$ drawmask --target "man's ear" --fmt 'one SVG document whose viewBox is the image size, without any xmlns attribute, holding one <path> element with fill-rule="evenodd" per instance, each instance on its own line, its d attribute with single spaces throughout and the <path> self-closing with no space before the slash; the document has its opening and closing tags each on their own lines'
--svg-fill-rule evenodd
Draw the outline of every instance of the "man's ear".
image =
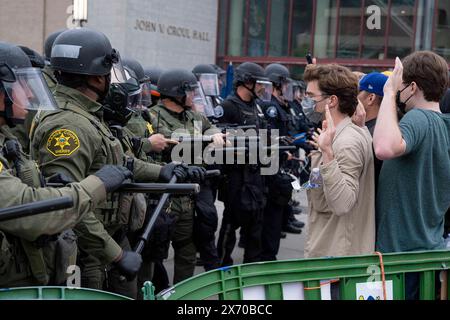
<svg viewBox="0 0 450 320">
<path fill-rule="evenodd" d="M 338 103 L 338 97 L 335 95 L 333 95 L 328 98 L 329 100 L 328 104 L 329 108 L 333 108 L 337 107 Z"/>
<path fill-rule="evenodd" d="M 369 98 L 368 105 L 371 106 L 375 103 L 376 99 L 376 95 L 372 93 L 371 92 L 368 96 Z"/>
<path fill-rule="evenodd" d="M 419 90 L 420 90 L 416 82 L 413 81 L 411 84 L 411 92 L 412 94 L 416 94 L 418 91 Z"/>
</svg>

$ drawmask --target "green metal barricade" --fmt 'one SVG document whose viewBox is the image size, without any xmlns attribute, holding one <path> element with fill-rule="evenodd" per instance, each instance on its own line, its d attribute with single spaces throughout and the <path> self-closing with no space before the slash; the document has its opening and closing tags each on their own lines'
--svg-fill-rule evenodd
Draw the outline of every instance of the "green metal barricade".
<svg viewBox="0 0 450 320">
<path fill-rule="evenodd" d="M 420 273 L 420 300 L 436 300 L 436 286 L 435 276 L 439 275 L 443 279 L 441 283 L 445 300 L 449 295 L 449 282 L 446 271 L 450 266 L 450 251 L 429 251 L 423 252 L 388 254 L 383 255 L 379 254 L 360 256 L 293 260 L 246 264 L 223 268 L 204 273 L 186 280 L 154 296 L 151 291 L 152 286 L 150 282 L 145 283 L 144 291 L 145 299 L 170 300 L 188 299 L 193 300 L 213 299 L 228 300 L 288 300 L 293 299 L 304 300 L 325 300 L 330 299 L 331 289 L 331 283 L 336 283 L 338 287 L 339 298 L 343 300 L 405 300 L 405 273 Z"/>
<path fill-rule="evenodd" d="M 340 299 L 345 300 L 405 300 L 405 274 L 418 273 L 420 277 L 420 300 L 436 300 L 436 275 L 441 276 L 441 297 L 447 300 L 450 295 L 450 277 L 446 276 L 450 265 L 450 251 L 427 251 L 422 252 L 346 257 L 337 257 L 280 261 L 256 263 L 233 266 L 210 271 L 188 279 L 155 295 L 153 285 L 148 281 L 142 289 L 146 300 L 201 300 L 205 299 L 238 300 L 330 300 L 332 282 L 337 284 Z M 58 287 L 26 287 L 20 288 L 0 289 L 0 299 L 13 300 L 132 300 L 126 297 L 107 292 L 82 288 Z"/>
<path fill-rule="evenodd" d="M 23 287 L 19 288 L 8 288 L 0 289 L 0 300 L 131 300 L 130 298 L 123 296 L 103 291 L 83 288 L 57 287 Z"/>
</svg>

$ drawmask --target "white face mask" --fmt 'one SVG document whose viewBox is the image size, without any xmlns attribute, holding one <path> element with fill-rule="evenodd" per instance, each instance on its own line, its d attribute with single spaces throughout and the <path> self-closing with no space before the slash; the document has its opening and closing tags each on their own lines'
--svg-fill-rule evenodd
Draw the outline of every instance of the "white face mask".
<svg viewBox="0 0 450 320">
<path fill-rule="evenodd" d="M 315 111 L 316 106 L 318 102 L 309 97 L 305 96 L 302 101 L 301 104 L 303 111 L 305 115 L 313 124 L 318 125 L 322 121 L 323 117 L 322 113 Z M 324 100 L 319 101 L 320 102 Z"/>
</svg>

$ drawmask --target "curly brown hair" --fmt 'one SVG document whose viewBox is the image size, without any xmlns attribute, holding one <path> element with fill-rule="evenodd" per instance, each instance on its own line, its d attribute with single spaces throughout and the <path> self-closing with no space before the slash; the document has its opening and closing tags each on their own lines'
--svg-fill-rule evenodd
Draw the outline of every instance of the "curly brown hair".
<svg viewBox="0 0 450 320">
<path fill-rule="evenodd" d="M 355 111 L 358 103 L 357 97 L 358 93 L 358 79 L 356 75 L 351 72 L 349 68 L 336 64 L 327 64 L 323 65 L 308 65 L 304 75 L 304 81 L 309 82 L 317 80 L 319 88 L 324 95 L 336 95 L 339 101 L 339 111 L 342 113 L 352 117 Z"/>
<path fill-rule="evenodd" d="M 442 57 L 431 51 L 419 51 L 411 54 L 404 58 L 403 63 L 403 81 L 408 84 L 415 82 L 419 88 L 423 91 L 424 97 L 427 101 L 435 102 L 439 102 L 444 95 L 448 87 L 449 75 L 447 62 Z"/>
</svg>

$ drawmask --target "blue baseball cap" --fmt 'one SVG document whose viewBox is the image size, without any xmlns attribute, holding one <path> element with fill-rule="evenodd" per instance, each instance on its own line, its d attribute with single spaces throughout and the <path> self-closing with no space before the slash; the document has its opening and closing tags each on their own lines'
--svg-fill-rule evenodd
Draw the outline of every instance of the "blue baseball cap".
<svg viewBox="0 0 450 320">
<path fill-rule="evenodd" d="M 375 72 L 366 75 L 360 80 L 359 85 L 359 90 L 362 91 L 367 91 L 367 92 L 375 94 L 379 96 L 384 97 L 384 91 L 383 91 L 385 83 L 387 82 L 388 78 L 387 76 L 381 73 Z"/>
</svg>

